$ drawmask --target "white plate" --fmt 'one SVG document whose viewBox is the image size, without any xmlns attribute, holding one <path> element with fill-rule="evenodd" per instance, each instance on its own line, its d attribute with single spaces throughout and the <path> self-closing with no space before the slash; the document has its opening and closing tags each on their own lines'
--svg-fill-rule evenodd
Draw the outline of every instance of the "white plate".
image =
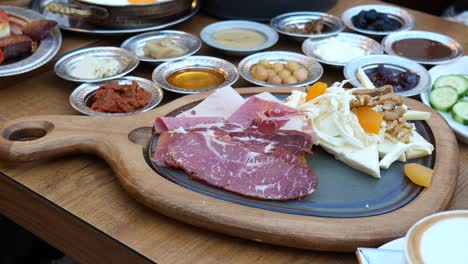
<svg viewBox="0 0 468 264">
<path fill-rule="evenodd" d="M 201 31 L 200 36 L 203 42 L 212 47 L 231 55 L 240 56 L 244 56 L 256 52 L 269 48 L 275 44 L 278 40 L 278 36 L 277 32 L 270 27 L 266 25 L 260 23 L 248 21 L 240 20 L 228 20 L 230 21 L 225 21 L 213 23 L 207 26 Z M 217 32 L 230 29 L 241 29 L 255 31 L 262 34 L 267 39 L 264 43 L 256 47 L 250 48 L 229 48 L 222 45 L 218 43 L 213 39 L 213 35 Z"/>
<path fill-rule="evenodd" d="M 379 249 L 392 250 L 404 250 L 405 237 L 402 237 L 389 242 L 379 247 Z"/>
<path fill-rule="evenodd" d="M 444 75 L 453 74 L 468 74 L 468 56 L 464 56 L 450 63 L 439 65 L 434 67 L 429 70 L 429 74 L 431 75 L 432 82 L 431 87 L 436 79 L 440 76 Z M 456 134 L 459 140 L 468 145 L 468 127 L 458 122 L 454 121 L 450 113 L 438 111 L 445 119 Z M 421 99 L 425 104 L 430 106 L 429 99 L 430 88 L 421 94 Z M 465 99 L 468 99 L 468 96 L 465 96 Z"/>
</svg>

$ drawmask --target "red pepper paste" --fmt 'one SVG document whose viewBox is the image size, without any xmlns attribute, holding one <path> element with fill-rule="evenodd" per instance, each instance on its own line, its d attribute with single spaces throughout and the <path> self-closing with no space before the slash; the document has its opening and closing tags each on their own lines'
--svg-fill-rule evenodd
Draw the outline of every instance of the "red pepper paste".
<svg viewBox="0 0 468 264">
<path fill-rule="evenodd" d="M 130 84 L 119 85 L 117 81 L 113 81 L 100 86 L 95 95 L 94 100 L 91 106 L 92 110 L 100 112 L 115 113 L 125 113 L 132 112 L 147 105 L 152 100 L 152 94 L 148 91 L 140 87 L 136 81 L 134 81 Z"/>
</svg>

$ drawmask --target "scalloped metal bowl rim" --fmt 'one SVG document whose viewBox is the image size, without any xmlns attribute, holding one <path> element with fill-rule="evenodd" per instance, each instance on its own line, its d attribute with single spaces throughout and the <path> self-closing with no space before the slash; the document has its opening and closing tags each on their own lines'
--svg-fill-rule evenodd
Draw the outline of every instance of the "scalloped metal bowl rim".
<svg viewBox="0 0 468 264">
<path fill-rule="evenodd" d="M 290 12 L 279 15 L 270 20 L 270 26 L 276 31 L 281 34 L 292 37 L 305 38 L 323 38 L 335 35 L 343 31 L 346 27 L 342 19 L 336 16 L 326 13 L 321 12 L 305 11 L 298 12 Z M 313 15 L 327 17 L 336 22 L 340 22 L 336 24 L 338 29 L 327 33 L 319 34 L 303 34 L 290 32 L 285 30 L 277 24 L 285 18 L 289 17 L 294 15 L 301 16 L 315 16 Z"/>
<path fill-rule="evenodd" d="M 402 31 L 393 33 L 388 35 L 382 39 L 381 44 L 382 47 L 385 52 L 390 55 L 400 56 L 394 52 L 391 46 L 394 42 L 405 39 L 409 39 L 409 37 L 397 39 L 392 41 L 391 40 L 392 37 L 395 38 L 395 36 L 406 34 L 410 34 L 421 35 L 421 38 L 442 42 L 437 39 L 432 38 L 426 36 L 434 36 L 437 38 L 443 38 L 448 40 L 455 45 L 455 51 L 458 52 L 455 57 L 444 60 L 433 60 L 429 61 L 423 60 L 417 60 L 401 56 L 421 64 L 430 65 L 435 65 L 444 64 L 456 60 L 464 55 L 464 50 L 460 43 L 454 39 L 446 35 L 434 32 L 428 31 L 411 30 L 409 31 Z"/>
<path fill-rule="evenodd" d="M 186 36 L 186 37 L 196 41 L 197 45 L 187 51 L 187 52 L 180 56 L 168 58 L 155 59 L 148 57 L 139 56 L 135 53 L 138 57 L 140 61 L 154 63 L 162 63 L 162 62 L 178 60 L 191 56 L 196 53 L 200 50 L 202 46 L 202 42 L 199 38 L 194 35 L 184 31 L 174 30 L 159 30 L 153 31 L 138 34 L 126 39 L 121 45 L 120 47 L 129 51 L 134 52 L 131 50 L 126 48 L 130 43 L 139 38 L 148 35 L 164 35 L 164 33 L 167 33 L 182 36 Z"/>
<path fill-rule="evenodd" d="M 98 83 L 84 83 L 75 88 L 71 94 L 69 98 L 70 105 L 77 111 L 83 114 L 91 116 L 123 116 L 146 112 L 151 110 L 160 104 L 164 96 L 162 89 L 153 82 L 147 79 L 139 77 L 133 76 L 126 76 L 110 80 L 111 81 L 129 81 L 134 80 L 141 84 L 145 82 L 145 86 L 141 88 L 149 90 L 144 87 L 150 86 L 155 88 L 149 91 L 154 95 L 156 94 L 159 95 L 155 98 L 153 97 L 151 102 L 147 105 L 135 111 L 126 113 L 110 113 L 100 112 L 92 110 L 86 106 L 86 102 L 87 98 L 95 92 L 102 85 L 110 81 L 105 81 Z M 98 87 L 94 88 L 88 92 L 86 94 L 82 99 L 86 109 L 83 109 L 77 105 L 75 103 L 73 99 L 78 96 L 77 94 L 82 90 L 91 86 Z"/>
<path fill-rule="evenodd" d="M 312 83 L 320 79 L 324 72 L 323 68 L 317 60 L 311 57 L 298 53 L 291 52 L 287 51 L 267 51 L 265 52 L 257 53 L 244 58 L 245 59 L 241 60 L 238 66 L 238 70 L 241 77 L 247 81 L 260 86 L 271 87 L 299 87 L 307 85 Z M 248 64 L 248 62 L 256 57 L 266 55 L 271 54 L 275 55 L 278 54 L 283 54 L 288 55 L 292 57 L 301 57 L 311 63 L 307 65 L 303 65 L 309 68 L 308 70 L 311 71 L 309 67 L 310 65 L 314 65 L 319 72 L 315 78 L 310 78 L 305 81 L 300 83 L 294 84 L 275 85 L 265 82 L 256 80 L 251 76 L 250 71 L 246 72 L 243 70 L 244 66 Z"/>
<path fill-rule="evenodd" d="M 264 50 L 269 48 L 273 46 L 278 42 L 279 38 L 278 34 L 275 30 L 268 26 L 260 23 L 246 20 L 227 20 L 225 21 L 215 22 L 208 25 L 203 28 L 200 33 L 200 37 L 203 42 L 208 45 L 216 49 L 225 51 L 230 52 L 252 52 Z M 247 24 L 251 24 L 253 27 L 245 27 L 233 25 L 233 27 L 225 27 L 223 30 L 239 28 L 244 29 L 249 29 L 258 32 L 262 33 L 266 38 L 266 40 L 263 44 L 253 48 L 230 48 L 220 45 L 216 44 L 216 42 L 212 40 L 211 36 L 206 32 L 212 27 L 218 26 L 222 24 L 234 24 L 237 22 L 241 22 Z M 261 26 L 266 31 L 256 28 Z M 264 32 L 269 30 L 270 35 Z"/>
<path fill-rule="evenodd" d="M 346 10 L 342 13 L 341 18 L 343 22 L 346 26 L 354 31 L 362 33 L 368 35 L 381 36 L 385 36 L 394 33 L 398 32 L 407 31 L 413 29 L 415 25 L 415 17 L 407 11 L 402 8 L 394 6 L 388 5 L 377 5 L 379 4 L 374 5 L 361 5 L 352 7 Z M 362 29 L 355 27 L 351 19 L 352 16 L 357 15 L 358 11 L 351 14 L 351 11 L 357 10 L 361 11 L 365 8 L 377 9 L 378 7 L 383 8 L 392 9 L 404 14 L 406 17 L 399 16 L 404 22 L 401 28 L 397 30 L 387 31 L 374 31 Z M 396 16 L 398 16 L 393 13 L 389 13 Z M 387 11 L 383 13 L 388 13 Z M 406 21 L 405 17 L 408 19 Z M 346 18 L 349 16 L 349 19 Z M 376 11 L 380 12 L 379 10 Z"/>
<path fill-rule="evenodd" d="M 317 60 L 318 62 L 332 66 L 343 67 L 350 62 L 342 63 L 338 63 L 330 61 L 325 60 L 319 57 L 314 56 L 314 53 L 310 54 L 306 53 L 306 48 L 308 45 L 312 45 L 313 42 L 317 43 L 322 42 L 329 41 L 329 37 L 324 39 L 307 39 L 303 42 L 301 47 L 302 51 L 305 55 L 313 58 Z M 366 36 L 353 33 L 343 32 L 341 32 L 334 36 L 334 37 L 345 36 L 349 36 L 365 40 L 369 40 L 379 48 L 379 49 L 378 53 L 370 53 L 363 56 L 372 55 L 376 55 L 383 54 L 384 51 L 382 46 L 378 42 L 373 39 Z"/>
<path fill-rule="evenodd" d="M 61 78 L 69 81 L 85 83 L 93 83 L 107 81 L 118 78 L 122 77 L 136 69 L 140 61 L 137 55 L 125 49 L 119 47 L 107 46 L 101 47 L 94 47 L 75 50 L 71 52 L 65 54 L 55 63 L 54 68 L 55 73 Z M 75 56 L 85 56 L 81 54 L 90 51 L 95 51 L 99 52 L 101 49 L 101 52 L 114 50 L 118 50 L 128 55 L 127 58 L 128 58 L 135 62 L 133 65 L 129 64 L 119 73 L 115 75 L 103 78 L 95 79 L 81 79 L 73 76 L 65 72 L 65 74 L 58 69 L 61 67 L 66 67 L 62 64 L 67 60 Z"/>
<path fill-rule="evenodd" d="M 51 60 L 56 56 L 60 49 L 62 45 L 63 40 L 61 32 L 58 25 L 54 28 L 52 35 L 41 41 L 36 51 L 29 56 L 19 61 L 5 65 L 0 66 L 0 77 L 13 76 L 29 72 L 42 66 Z M 41 19 L 45 19 L 45 16 L 38 12 L 34 10 L 13 6 L 4 5 L 0 5 L 0 8 L 5 10 L 7 12 L 13 12 L 12 9 L 22 14 L 14 14 L 23 18 L 28 21 L 32 21 Z M 43 46 L 48 42 L 52 42 L 50 47 Z M 40 54 L 41 51 L 44 54 Z"/>
<path fill-rule="evenodd" d="M 417 72 L 421 78 L 417 85 L 413 88 L 407 91 L 399 92 L 394 92 L 397 94 L 404 97 L 408 97 L 417 95 L 423 93 L 430 87 L 431 83 L 431 77 L 428 71 L 421 65 L 417 63 L 406 58 L 392 55 L 381 54 L 371 55 L 356 58 L 347 63 L 343 70 L 343 75 L 355 86 L 363 86 L 357 78 L 356 74 L 352 74 L 349 69 L 351 69 L 369 65 L 384 64 L 384 65 L 389 64 L 415 72 Z M 361 61 L 366 61 L 361 65 L 359 65 Z M 424 81 L 427 83 L 425 85 L 420 81 Z M 375 62 L 367 62 L 373 60 L 374 58 Z"/>
<path fill-rule="evenodd" d="M 230 62 L 226 60 L 214 57 L 208 56 L 190 56 L 180 60 L 168 61 L 163 63 L 156 67 L 152 73 L 152 79 L 154 83 L 163 89 L 166 90 L 177 93 L 186 94 L 191 94 L 200 93 L 217 89 L 234 84 L 239 78 L 239 73 L 236 66 Z M 229 66 L 229 68 L 236 74 L 225 76 L 226 80 L 221 84 L 215 87 L 211 88 L 196 90 L 192 90 L 179 88 L 171 85 L 166 80 L 168 76 L 174 72 L 184 69 L 191 69 L 195 68 L 212 69 L 220 72 L 229 73 L 225 69 L 221 69 L 213 67 L 210 65 L 201 65 L 181 67 L 170 71 L 165 70 L 165 68 L 172 64 L 180 63 L 189 60 L 196 60 L 198 59 L 204 59 L 222 62 L 223 63 Z M 156 74 L 159 74 L 163 79 L 162 83 L 158 81 Z"/>
</svg>

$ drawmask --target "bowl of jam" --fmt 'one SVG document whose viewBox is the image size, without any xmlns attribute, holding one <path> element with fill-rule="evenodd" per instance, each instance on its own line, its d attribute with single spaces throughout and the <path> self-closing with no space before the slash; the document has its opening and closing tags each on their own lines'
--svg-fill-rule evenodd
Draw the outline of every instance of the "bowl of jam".
<svg viewBox="0 0 468 264">
<path fill-rule="evenodd" d="M 430 87 L 431 79 L 427 70 L 421 65 L 408 59 L 401 57 L 389 55 L 370 55 L 368 56 L 360 57 L 349 62 L 345 67 L 343 71 L 345 78 L 349 80 L 356 87 L 361 87 L 365 86 L 361 82 L 362 76 L 359 76 L 359 69 L 361 69 L 370 82 L 376 87 L 380 87 L 386 85 L 391 85 L 395 93 L 405 97 L 414 96 L 420 94 Z"/>
<path fill-rule="evenodd" d="M 239 78 L 239 74 L 235 65 L 225 60 L 213 57 L 205 56 L 191 56 L 182 60 L 166 62 L 158 66 L 153 72 L 152 76 L 153 80 L 157 85 L 166 90 L 178 93 L 187 94 L 198 93 L 212 90 L 227 86 L 233 85 Z"/>
<path fill-rule="evenodd" d="M 382 45 L 385 52 L 389 54 L 404 57 L 422 64 L 431 65 L 443 64 L 454 60 L 462 56 L 463 56 L 463 48 L 457 41 L 447 36 L 433 32 L 421 31 L 407 31 L 401 32 L 393 33 L 385 37 L 382 41 Z"/>
</svg>

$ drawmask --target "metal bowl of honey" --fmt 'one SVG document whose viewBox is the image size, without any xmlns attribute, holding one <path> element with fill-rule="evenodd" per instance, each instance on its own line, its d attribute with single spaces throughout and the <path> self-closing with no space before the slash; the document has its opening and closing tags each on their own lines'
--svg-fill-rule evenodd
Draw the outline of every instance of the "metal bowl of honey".
<svg viewBox="0 0 468 264">
<path fill-rule="evenodd" d="M 152 78 L 155 83 L 163 89 L 177 93 L 190 94 L 204 92 L 216 89 L 234 84 L 239 79 L 239 74 L 235 65 L 225 60 L 213 57 L 205 56 L 191 56 L 182 60 L 166 62 L 160 65 L 153 71 Z"/>
</svg>

